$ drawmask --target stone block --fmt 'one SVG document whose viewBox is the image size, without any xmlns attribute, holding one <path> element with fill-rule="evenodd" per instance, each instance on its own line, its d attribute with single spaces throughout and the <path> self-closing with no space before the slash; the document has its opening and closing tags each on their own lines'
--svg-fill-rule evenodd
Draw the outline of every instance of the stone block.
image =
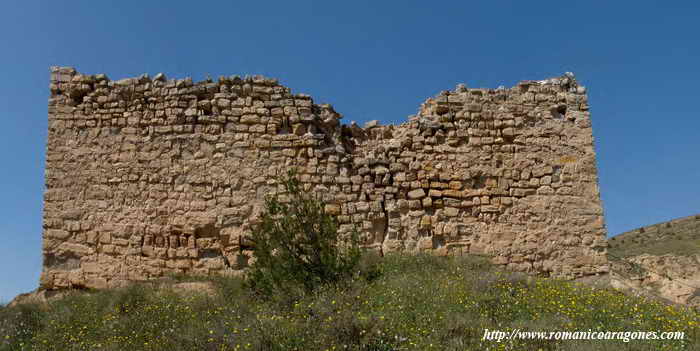
<svg viewBox="0 0 700 351">
<path fill-rule="evenodd" d="M 444 209 L 443 207 L 443 212 L 446 217 L 454 217 L 458 215 L 459 213 L 459 209 L 454 207 L 445 207 Z"/>
<path fill-rule="evenodd" d="M 409 199 L 421 199 L 426 196 L 426 194 L 424 190 L 420 188 L 408 192 L 407 195 Z"/>
<path fill-rule="evenodd" d="M 325 212 L 331 215 L 337 215 L 341 214 L 341 206 L 336 204 L 326 204 L 325 207 Z"/>
<path fill-rule="evenodd" d="M 422 237 L 424 238 L 420 238 L 418 242 L 418 249 L 421 250 L 428 250 L 433 249 L 433 241 L 432 237 Z"/>
<path fill-rule="evenodd" d="M 68 238 L 71 236 L 70 232 L 69 232 L 65 230 L 51 229 L 47 229 L 46 232 L 46 237 L 56 239 L 63 240 Z"/>
<path fill-rule="evenodd" d="M 261 119 L 260 116 L 256 115 L 248 114 L 250 115 L 244 115 L 240 117 L 240 123 L 245 124 L 251 125 L 253 124 L 257 124 L 261 123 Z"/>
</svg>

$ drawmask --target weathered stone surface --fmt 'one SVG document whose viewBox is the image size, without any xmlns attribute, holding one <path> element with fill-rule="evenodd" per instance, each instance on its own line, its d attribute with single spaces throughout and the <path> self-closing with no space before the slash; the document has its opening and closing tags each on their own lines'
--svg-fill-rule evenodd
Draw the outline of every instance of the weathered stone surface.
<svg viewBox="0 0 700 351">
<path fill-rule="evenodd" d="M 533 271 L 568 279 L 607 271 L 605 238 L 586 95 L 572 77 L 526 82 L 509 89 L 473 89 L 462 86 L 426 100 L 405 124 L 384 126 L 372 121 L 364 128 L 339 123 L 341 116 L 329 105 L 316 105 L 309 95 L 295 94 L 274 79 L 223 77 L 216 82 L 167 79 L 163 74 L 111 81 L 105 75 L 84 75 L 69 67 L 51 68 L 44 222 L 44 266 L 40 284 L 46 288 L 117 286 L 127 281 L 153 279 L 170 272 L 220 274 L 240 270 L 252 264 L 252 244 L 246 238 L 263 207 L 264 196 L 279 189 L 274 178 L 296 167 L 305 191 L 325 200 L 328 212 L 338 216 L 343 233 L 357 226 L 367 247 L 391 251 L 448 253 L 453 245 L 460 245 L 458 251 L 494 255 L 496 261 L 516 270 Z"/>
<path fill-rule="evenodd" d="M 635 292 L 646 291 L 674 302 L 700 308 L 700 269 L 700 255 L 682 256 L 668 254 L 664 255 L 655 255 L 644 254 L 625 258 L 624 260 L 611 260 L 612 268 L 611 285 L 618 289 Z"/>
<path fill-rule="evenodd" d="M 44 305 L 51 301 L 56 299 L 60 299 L 68 295 L 68 292 L 64 291 L 60 291 L 42 290 L 37 289 L 28 293 L 18 294 L 13 300 L 8 303 L 7 307 L 13 307 L 22 304 L 32 303 L 33 304 L 42 304 Z"/>
<path fill-rule="evenodd" d="M 407 194 L 408 198 L 411 199 L 420 199 L 426 196 L 426 194 L 424 190 L 422 189 L 414 189 L 416 190 L 409 191 Z"/>
<path fill-rule="evenodd" d="M 620 234 L 608 239 L 608 255 L 611 259 L 611 282 L 618 287 L 637 293 L 650 293 L 674 302 L 690 305 L 700 308 L 700 248 L 695 244 L 700 236 L 700 215 L 693 215 L 642 227 Z M 584 238 L 584 240 L 595 240 L 595 238 Z"/>
<path fill-rule="evenodd" d="M 160 280 L 146 282 L 145 286 L 155 287 L 158 294 L 170 292 L 183 296 L 190 295 L 203 295 L 214 296 L 219 294 L 213 282 L 205 281 L 186 282 L 176 283 L 169 279 L 158 279 Z M 61 299 L 72 294 L 77 295 L 91 295 L 89 291 L 76 289 L 70 290 L 57 290 L 37 289 L 28 293 L 19 294 L 8 304 L 8 308 L 22 304 L 32 303 L 39 304 L 44 306 L 50 302 Z M 123 281 L 118 284 L 113 284 L 112 287 L 124 287 L 135 282 Z"/>
</svg>

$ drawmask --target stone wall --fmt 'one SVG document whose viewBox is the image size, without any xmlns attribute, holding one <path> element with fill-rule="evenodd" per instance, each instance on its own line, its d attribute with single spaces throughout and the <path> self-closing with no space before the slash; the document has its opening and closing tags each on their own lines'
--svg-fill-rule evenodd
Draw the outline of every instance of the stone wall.
<svg viewBox="0 0 700 351">
<path fill-rule="evenodd" d="M 318 105 L 307 95 L 293 93 L 273 78 L 232 76 L 195 83 L 190 79 L 168 79 L 162 74 L 112 81 L 104 75 L 83 75 L 71 68 L 53 67 L 51 74 L 43 233 L 44 266 L 40 285 L 45 288 L 118 286 L 128 281 L 155 278 L 167 272 L 216 273 L 235 272 L 250 264 L 251 246 L 245 238 L 261 209 L 263 196 L 278 189 L 273 178 L 295 167 L 306 189 L 324 197 L 327 211 L 338 216 L 343 232 L 356 225 L 361 231 L 364 245 L 381 251 L 428 252 L 459 255 L 469 253 L 493 255 L 493 261 L 516 270 L 568 278 L 607 272 L 605 230 L 598 190 L 594 148 L 585 89 L 570 74 L 543 81 L 525 81 L 510 89 L 473 89 L 460 85 L 453 91 L 445 91 L 421 105 L 418 114 L 401 125 L 380 126 L 375 120 L 362 127 L 340 124 L 341 115 L 329 105 Z"/>
</svg>

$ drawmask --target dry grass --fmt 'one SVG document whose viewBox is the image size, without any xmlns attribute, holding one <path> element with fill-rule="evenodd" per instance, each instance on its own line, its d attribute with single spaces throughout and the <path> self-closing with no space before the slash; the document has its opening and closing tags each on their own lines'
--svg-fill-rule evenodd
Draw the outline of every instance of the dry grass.
<svg viewBox="0 0 700 351">
<path fill-rule="evenodd" d="M 689 255 L 700 254 L 700 215 L 695 215 L 636 229 L 616 236 L 607 240 L 610 246 L 609 253 L 620 258 L 624 258 L 641 254 L 662 255 L 666 254 L 681 255 Z"/>
</svg>

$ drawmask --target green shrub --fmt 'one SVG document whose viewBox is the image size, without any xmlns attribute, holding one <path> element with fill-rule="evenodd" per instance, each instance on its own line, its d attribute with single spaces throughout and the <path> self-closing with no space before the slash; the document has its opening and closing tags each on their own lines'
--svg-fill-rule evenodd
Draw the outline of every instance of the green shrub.
<svg viewBox="0 0 700 351">
<path fill-rule="evenodd" d="M 122 315 L 132 314 L 136 311 L 140 310 L 144 305 L 148 303 L 148 295 L 151 290 L 146 286 L 142 284 L 131 284 L 123 288 L 112 291 L 108 291 L 106 295 L 111 297 L 108 309 L 113 310 Z"/>
<path fill-rule="evenodd" d="M 377 252 L 373 251 L 364 252 L 361 258 L 358 263 L 358 267 L 357 269 L 359 278 L 363 279 L 367 282 L 372 282 L 379 278 L 383 273 L 381 269 L 381 262 L 382 258 Z"/>
<path fill-rule="evenodd" d="M 261 221 L 250 235 L 255 247 L 253 253 L 255 261 L 249 273 L 248 283 L 255 292 L 266 297 L 278 293 L 289 297 L 310 292 L 321 285 L 338 283 L 351 276 L 361 257 L 356 231 L 348 236 L 341 236 L 338 231 L 338 221 L 325 211 L 323 202 L 303 190 L 294 171 L 289 171 L 286 176 L 277 179 L 284 189 L 284 193 L 268 196 L 265 201 L 265 207 L 261 216 Z"/>
</svg>

